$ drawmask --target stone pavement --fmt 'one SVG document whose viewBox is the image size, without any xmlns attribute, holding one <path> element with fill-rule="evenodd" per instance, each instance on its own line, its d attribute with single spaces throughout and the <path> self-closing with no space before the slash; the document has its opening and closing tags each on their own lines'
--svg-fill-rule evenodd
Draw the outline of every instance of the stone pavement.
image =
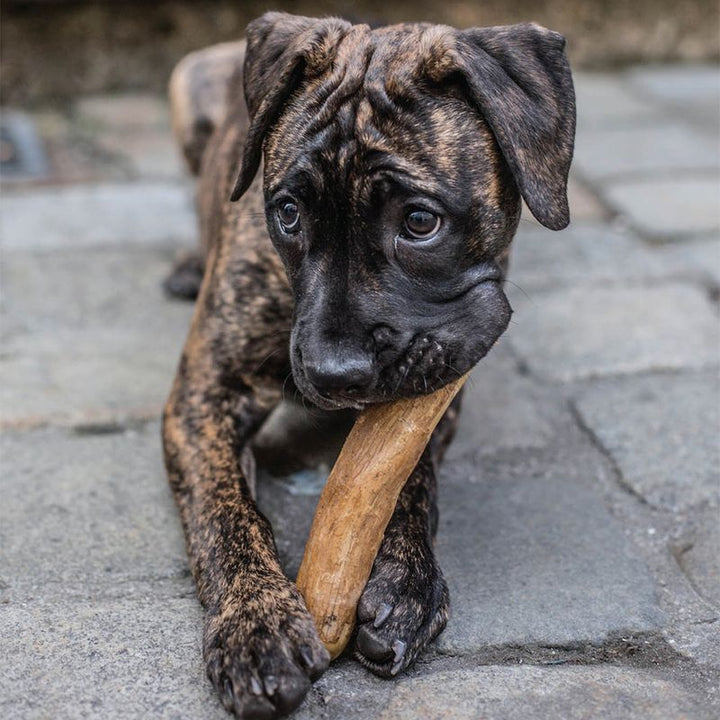
<svg viewBox="0 0 720 720">
<path fill-rule="evenodd" d="M 451 590 L 454 613 L 445 633 L 414 668 L 392 683 L 375 678 L 349 659 L 338 660 L 317 684 L 295 718 L 432 719 L 650 718 L 660 720 L 717 718 L 720 714 L 720 330 L 720 220 L 718 130 L 718 67 L 649 67 L 577 76 L 579 128 L 571 191 L 573 226 L 555 235 L 526 217 L 516 241 L 509 293 L 515 312 L 512 327 L 470 381 L 460 432 L 442 471 L 438 550 Z M 205 677 L 200 658 L 200 611 L 188 572 L 180 527 L 162 469 L 158 419 L 193 308 L 164 298 L 159 285 L 174 255 L 196 237 L 191 190 L 173 151 L 164 103 L 152 96 L 86 98 L 64 113 L 43 109 L 31 115 L 49 151 L 50 177 L 5 183 L 0 204 L 3 253 L 2 334 L 2 502 L 0 506 L 0 715 L 4 718 L 226 718 Z M 326 466 L 273 477 L 265 470 L 258 499 L 276 528 L 278 544 L 289 573 L 296 570 Z M 268 457 L 293 417 L 299 434 L 298 411 L 287 407 L 285 424 L 276 416 L 260 443 Z"/>
</svg>

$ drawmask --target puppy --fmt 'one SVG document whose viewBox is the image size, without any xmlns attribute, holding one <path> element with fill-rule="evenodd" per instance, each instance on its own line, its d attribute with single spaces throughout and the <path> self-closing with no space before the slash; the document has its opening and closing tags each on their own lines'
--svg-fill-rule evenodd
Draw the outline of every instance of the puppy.
<svg viewBox="0 0 720 720">
<path fill-rule="evenodd" d="M 404 24 L 372 30 L 337 19 L 312 19 L 271 12 L 248 25 L 247 41 L 196 54 L 182 63 L 172 81 L 174 112 L 191 119 L 178 129 L 189 162 L 198 172 L 203 257 L 185 262 L 168 286 L 184 295 L 198 294 L 195 314 L 164 415 L 163 434 L 167 472 L 180 512 L 199 597 L 205 608 L 204 655 L 208 672 L 226 707 L 242 717 L 274 718 L 294 709 L 329 662 L 297 587 L 281 571 L 270 526 L 254 504 L 254 466 L 248 443 L 284 393 L 295 389 L 318 408 L 337 410 L 431 392 L 475 366 L 506 328 L 512 313 L 502 288 L 510 244 L 519 222 L 521 195 L 542 225 L 559 230 L 569 223 L 566 188 L 575 130 L 574 92 L 562 36 L 533 24 L 462 30 L 426 24 Z M 448 590 L 432 550 L 437 521 L 435 472 L 454 430 L 458 401 L 445 415 L 401 494 L 359 605 L 354 654 L 364 666 L 381 676 L 396 676 L 444 628 L 448 615 Z"/>
</svg>

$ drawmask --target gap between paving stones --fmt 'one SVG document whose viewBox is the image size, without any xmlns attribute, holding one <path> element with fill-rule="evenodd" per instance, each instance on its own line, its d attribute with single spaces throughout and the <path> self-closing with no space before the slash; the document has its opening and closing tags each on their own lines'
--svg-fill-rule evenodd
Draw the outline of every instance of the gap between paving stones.
<svg viewBox="0 0 720 720">
<path fill-rule="evenodd" d="M 667 642 L 660 631 L 639 633 L 633 632 L 615 634 L 601 644 L 580 643 L 571 643 L 564 645 L 522 644 L 493 645 L 470 651 L 455 650 L 451 652 L 433 646 L 422 660 L 429 663 L 440 657 L 471 659 L 476 665 L 500 665 L 531 664 L 540 666 L 565 664 L 578 665 L 617 664 L 636 667 L 653 667 L 660 663 L 672 663 L 684 661 L 683 656 Z"/>
<path fill-rule="evenodd" d="M 572 415 L 577 426 L 580 430 L 590 441 L 593 445 L 603 456 L 606 462 L 611 469 L 618 488 L 640 504 L 649 508 L 652 507 L 645 498 L 624 480 L 622 472 L 618 463 L 593 430 L 585 421 L 577 407 L 574 399 L 568 399 L 567 404 L 568 408 Z"/>
</svg>

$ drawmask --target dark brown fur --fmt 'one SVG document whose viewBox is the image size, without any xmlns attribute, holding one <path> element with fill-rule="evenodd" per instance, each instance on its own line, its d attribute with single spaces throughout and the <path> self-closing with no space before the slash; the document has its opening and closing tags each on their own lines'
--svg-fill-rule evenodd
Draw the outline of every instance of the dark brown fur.
<svg viewBox="0 0 720 720">
<path fill-rule="evenodd" d="M 203 256 L 186 262 L 174 279 L 182 295 L 193 295 L 205 266 L 192 325 L 165 413 L 163 432 L 167 469 L 183 522 L 191 565 L 206 612 L 204 652 L 209 674 L 227 708 L 244 717 L 272 717 L 292 711 L 329 659 L 294 584 L 283 575 L 269 524 L 255 506 L 251 438 L 285 393 L 298 389 L 318 406 L 333 409 L 428 392 L 471 368 L 507 326 L 510 311 L 501 289 L 509 245 L 518 223 L 521 192 L 540 222 L 557 229 L 568 223 L 566 185 L 575 127 L 572 86 L 560 36 L 532 25 L 459 31 L 444 27 L 412 24 L 374 30 L 333 19 L 315 20 L 270 12 L 249 26 L 244 80 L 239 68 L 230 81 L 226 118 L 211 134 L 202 122 L 197 138 L 182 141 L 200 168 L 199 203 Z M 459 400 L 450 408 L 401 494 L 359 606 L 355 656 L 383 677 L 398 673 L 445 627 L 449 595 L 432 550 L 437 521 L 435 472 L 455 427 Z M 422 197 L 435 198 L 446 208 L 442 243 L 431 241 L 432 251 L 398 236 L 388 245 L 404 212 L 394 193 L 409 182 Z M 342 371 L 362 360 L 367 371 L 363 386 L 320 387 L 310 371 L 319 364 Z M 302 232 L 289 236 L 276 226 L 277 197 L 292 192 L 302 209 Z M 227 84 L 227 67 L 218 75 Z"/>
</svg>

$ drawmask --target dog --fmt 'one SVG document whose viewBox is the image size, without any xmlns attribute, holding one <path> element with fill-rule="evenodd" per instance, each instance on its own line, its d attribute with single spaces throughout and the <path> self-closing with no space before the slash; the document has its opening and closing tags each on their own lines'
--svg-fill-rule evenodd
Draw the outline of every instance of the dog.
<svg viewBox="0 0 720 720">
<path fill-rule="evenodd" d="M 208 673 L 226 708 L 247 719 L 283 716 L 297 707 L 330 660 L 296 587 L 282 572 L 269 523 L 255 505 L 252 438 L 285 393 L 296 391 L 316 407 L 332 412 L 432 392 L 475 366 L 506 328 L 512 312 L 503 291 L 510 245 L 520 219 L 521 197 L 539 222 L 556 231 L 568 225 L 567 183 L 575 132 L 574 90 L 562 36 L 534 24 L 461 30 L 430 24 L 403 24 L 373 29 L 334 18 L 314 19 L 272 12 L 249 24 L 246 41 L 195 53 L 179 65 L 171 82 L 173 113 L 184 117 L 175 126 L 190 167 L 199 174 L 198 196 L 202 254 L 182 262 L 167 284 L 170 292 L 197 298 L 193 320 L 163 417 L 165 465 L 181 517 L 198 594 L 206 612 L 202 647 Z M 352 651 L 363 665 L 384 678 L 397 675 L 444 629 L 448 616 L 448 589 L 432 550 L 437 525 L 436 470 L 453 435 L 460 398 L 446 412 L 399 498 L 357 610 L 358 628 Z"/>
</svg>

